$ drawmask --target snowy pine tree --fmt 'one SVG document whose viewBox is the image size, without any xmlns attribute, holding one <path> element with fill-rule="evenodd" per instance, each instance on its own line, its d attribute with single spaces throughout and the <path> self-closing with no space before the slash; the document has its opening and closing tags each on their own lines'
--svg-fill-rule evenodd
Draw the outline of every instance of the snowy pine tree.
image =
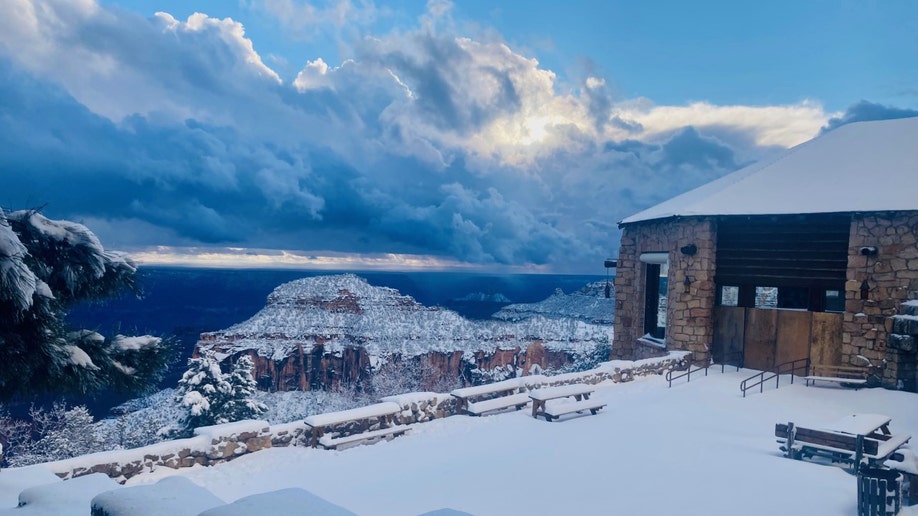
<svg viewBox="0 0 918 516">
<path fill-rule="evenodd" d="M 264 404 L 256 400 L 257 384 L 252 373 L 254 365 L 252 359 L 246 355 L 242 355 L 235 363 L 228 380 L 232 389 L 232 394 L 223 411 L 229 421 L 236 421 L 256 418 L 268 409 Z"/>
<path fill-rule="evenodd" d="M 228 421 L 222 411 L 232 396 L 233 388 L 223 374 L 217 361 L 211 357 L 189 358 L 187 369 L 178 383 L 176 398 L 188 411 L 181 422 L 184 428 L 188 432 L 198 427 L 224 423 Z"/>
<path fill-rule="evenodd" d="M 187 411 L 181 423 L 186 433 L 197 427 L 221 424 L 256 417 L 267 410 L 265 405 L 255 399 L 256 383 L 252 374 L 253 364 L 250 357 L 242 356 L 237 360 L 231 373 L 224 375 L 217 360 L 207 357 L 189 359 L 189 368 L 179 381 L 176 398 Z"/>
<path fill-rule="evenodd" d="M 73 222 L 49 220 L 34 210 L 17 211 L 7 214 L 0 208 L 0 344 L 4 358 L 0 366 L 0 401 L 41 392 L 63 393 L 68 392 L 85 393 L 105 388 L 134 392 L 141 391 L 156 384 L 169 359 L 168 343 L 159 338 L 149 336 L 134 338 L 120 336 L 110 339 L 90 331 L 69 331 L 64 323 L 67 309 L 79 302 L 104 299 L 136 290 L 135 280 L 136 266 L 126 256 L 104 250 L 97 237 L 85 226 Z"/>
</svg>

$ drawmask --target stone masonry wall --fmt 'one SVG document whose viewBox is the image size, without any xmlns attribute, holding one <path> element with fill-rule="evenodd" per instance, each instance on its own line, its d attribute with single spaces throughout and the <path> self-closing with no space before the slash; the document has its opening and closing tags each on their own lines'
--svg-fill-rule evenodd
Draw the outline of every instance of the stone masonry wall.
<svg viewBox="0 0 918 516">
<path fill-rule="evenodd" d="M 195 429 L 195 437 L 163 442 L 137 449 L 102 452 L 45 464 L 64 480 L 93 473 L 103 473 L 121 483 L 144 471 L 152 471 L 159 467 L 175 469 L 198 465 L 209 466 L 225 462 L 246 454 L 273 447 L 306 446 L 310 435 L 303 421 L 273 425 L 263 421 L 251 420 Z M 672 352 L 663 357 L 638 361 L 608 361 L 590 370 L 551 376 L 536 375 L 522 377 L 533 381 L 525 384 L 526 390 L 542 387 L 580 383 L 595 384 L 606 381 L 616 383 L 632 381 L 635 377 L 661 375 L 672 369 L 685 369 L 688 365 L 687 352 Z M 398 403 L 403 409 L 392 421 L 398 425 L 420 424 L 437 419 L 457 415 L 457 400 L 447 393 L 419 392 L 388 397 L 383 400 Z M 364 432 L 372 428 L 351 428 L 349 422 L 336 427 L 328 427 L 327 432 Z"/>
<path fill-rule="evenodd" d="M 713 338 L 713 312 L 716 292 L 714 283 L 716 240 L 716 224 L 709 218 L 692 218 L 687 219 L 650 222 L 626 225 L 623 229 L 615 280 L 616 303 L 614 316 L 615 326 L 612 356 L 621 359 L 636 359 L 645 351 L 636 341 L 643 335 L 645 278 L 643 265 L 639 260 L 639 254 L 649 252 L 668 252 L 670 261 L 668 279 L 666 345 L 667 349 L 692 351 L 694 361 L 710 359 L 710 348 Z M 694 244 L 698 251 L 692 256 L 683 254 L 679 249 Z M 685 292 L 684 281 L 687 276 L 690 280 L 689 293 Z"/>
<path fill-rule="evenodd" d="M 850 234 L 846 291 L 846 307 L 843 325 L 842 355 L 844 364 L 864 365 L 858 355 L 866 357 L 877 367 L 886 361 L 883 377 L 883 386 L 916 390 L 915 367 L 915 351 L 890 345 L 889 336 L 893 329 L 893 317 L 898 314 L 900 305 L 918 290 L 918 212 L 874 213 L 853 216 Z M 870 287 L 868 300 L 861 300 L 860 286 L 865 278 Z M 877 256 L 863 256 L 859 249 L 870 246 L 877 247 Z"/>
</svg>

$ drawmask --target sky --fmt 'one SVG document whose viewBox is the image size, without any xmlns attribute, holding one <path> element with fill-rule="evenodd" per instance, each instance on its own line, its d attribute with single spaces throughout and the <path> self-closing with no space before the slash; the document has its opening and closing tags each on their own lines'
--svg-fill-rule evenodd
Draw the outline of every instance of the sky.
<svg viewBox="0 0 918 516">
<path fill-rule="evenodd" d="M 918 115 L 918 6 L 910 1 L 767 2 L 760 5 L 732 2 L 496 2 L 305 0 L 10 0 L 0 3 L 0 207 L 6 210 L 42 207 L 46 217 L 84 222 L 108 248 L 129 251 L 142 263 L 263 267 L 429 269 L 602 274 L 603 259 L 617 255 L 618 220 L 848 122 Z"/>
</svg>

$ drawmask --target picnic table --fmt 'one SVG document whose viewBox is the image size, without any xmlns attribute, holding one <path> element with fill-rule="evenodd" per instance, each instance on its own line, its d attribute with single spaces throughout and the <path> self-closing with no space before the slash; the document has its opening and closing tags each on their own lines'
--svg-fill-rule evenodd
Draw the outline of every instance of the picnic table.
<svg viewBox="0 0 918 516">
<path fill-rule="evenodd" d="M 450 394 L 457 399 L 458 405 L 457 410 L 473 416 L 478 416 L 488 413 L 514 407 L 518 410 L 530 402 L 529 397 L 523 392 L 526 387 L 526 382 L 537 382 L 541 380 L 537 377 L 524 378 L 520 377 L 483 385 L 454 389 Z"/>
<path fill-rule="evenodd" d="M 827 424 L 807 428 L 792 423 L 776 425 L 775 434 L 788 457 L 798 459 L 820 456 L 829 458 L 833 462 L 850 463 L 855 469 L 865 460 L 871 466 L 881 465 L 895 453 L 898 449 L 909 441 L 911 436 L 907 434 L 893 435 L 889 428 L 891 417 L 879 414 L 864 413 L 849 415 Z"/>
<path fill-rule="evenodd" d="M 382 402 L 373 405 L 330 413 L 314 415 L 307 417 L 304 422 L 311 430 L 310 445 L 315 448 L 320 445 L 327 449 L 335 449 L 340 446 L 349 445 L 384 438 L 391 438 L 406 433 L 411 427 L 403 425 L 393 425 L 393 416 L 401 411 L 401 406 L 393 402 Z M 337 429 L 353 427 L 353 431 L 341 431 Z"/>
<path fill-rule="evenodd" d="M 537 389 L 530 392 L 529 397 L 532 401 L 532 416 L 536 418 L 541 415 L 549 422 L 563 415 L 577 412 L 578 413 L 588 410 L 594 415 L 606 404 L 600 401 L 591 400 L 590 396 L 595 390 L 591 385 L 579 383 Z M 574 401 L 559 403 L 547 404 L 552 400 L 559 400 L 572 397 Z"/>
</svg>

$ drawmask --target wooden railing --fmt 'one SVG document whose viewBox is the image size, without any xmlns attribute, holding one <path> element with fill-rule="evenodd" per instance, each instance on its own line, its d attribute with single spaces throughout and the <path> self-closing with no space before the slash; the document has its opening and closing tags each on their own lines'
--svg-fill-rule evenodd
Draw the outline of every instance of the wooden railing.
<svg viewBox="0 0 918 516">
<path fill-rule="evenodd" d="M 810 359 L 807 357 L 783 363 L 778 365 L 771 370 L 767 371 L 763 371 L 746 379 L 741 382 L 740 387 L 744 398 L 747 391 L 757 386 L 760 388 L 760 393 L 763 392 L 765 382 L 775 379 L 776 384 L 775 387 L 779 388 L 780 376 L 783 374 L 790 374 L 790 383 L 793 384 L 794 376 L 798 370 L 803 370 L 803 375 L 807 374 L 810 364 Z"/>
</svg>

